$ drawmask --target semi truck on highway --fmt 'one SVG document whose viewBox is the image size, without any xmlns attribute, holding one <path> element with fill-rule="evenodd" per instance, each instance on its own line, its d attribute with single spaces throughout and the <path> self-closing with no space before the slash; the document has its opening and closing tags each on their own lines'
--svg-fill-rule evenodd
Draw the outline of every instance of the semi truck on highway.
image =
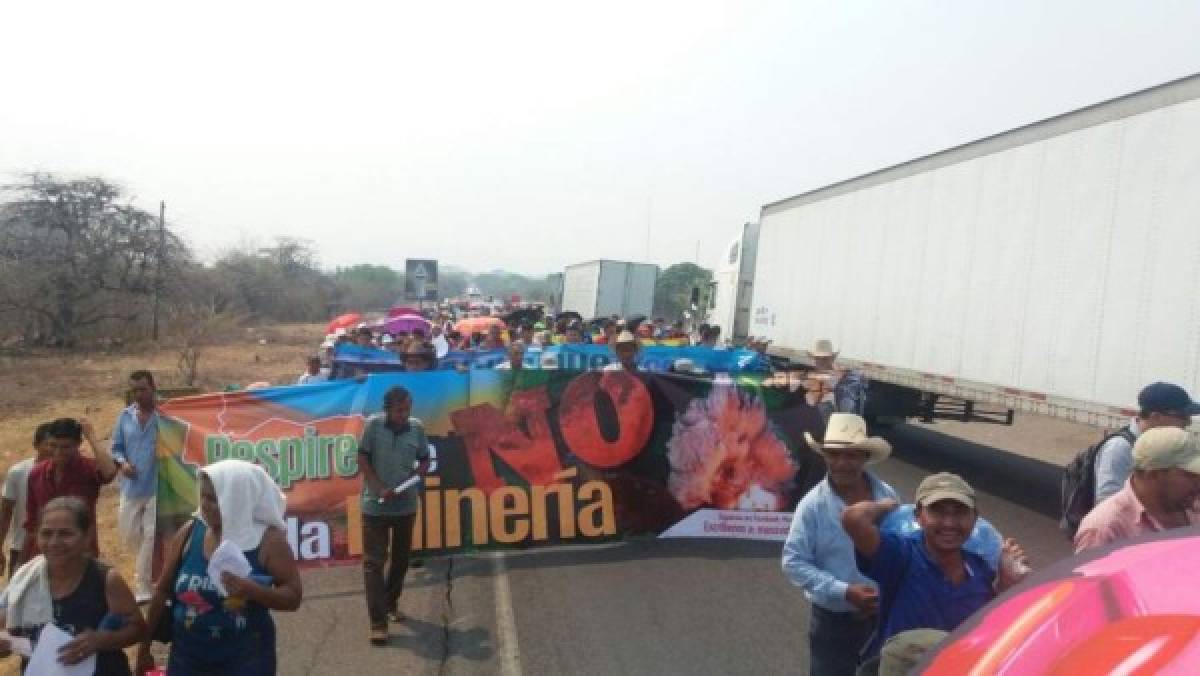
<svg viewBox="0 0 1200 676">
<path fill-rule="evenodd" d="M 1200 106 L 1200 74 L 1111 100 L 765 205 L 761 208 L 748 335 L 769 338 L 773 355 L 801 359 L 817 338 L 833 339 L 844 365 L 862 369 L 871 380 L 868 414 L 879 420 L 913 417 L 1011 422 L 1013 411 L 1031 411 L 1104 427 L 1120 426 L 1134 413 L 1135 394 L 1147 383 L 1164 379 L 1200 394 Z"/>
<path fill-rule="evenodd" d="M 567 266 L 563 274 L 560 312 L 576 312 L 586 319 L 616 314 L 622 317 L 649 316 L 653 311 L 654 293 L 658 275 L 658 266 L 651 264 L 605 260 L 598 260 Z"/>
<path fill-rule="evenodd" d="M 737 345 L 744 343 L 750 324 L 752 295 L 759 227 L 758 223 L 745 223 L 730 245 L 726 248 L 715 266 L 709 295 L 713 304 L 707 315 L 707 322 L 721 327 L 723 342 Z"/>
</svg>

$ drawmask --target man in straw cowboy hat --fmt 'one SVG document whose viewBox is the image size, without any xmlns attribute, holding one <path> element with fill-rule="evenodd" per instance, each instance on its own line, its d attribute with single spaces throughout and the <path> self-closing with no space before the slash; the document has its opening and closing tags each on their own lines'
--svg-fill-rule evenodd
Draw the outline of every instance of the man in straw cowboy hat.
<svg viewBox="0 0 1200 676">
<path fill-rule="evenodd" d="M 894 489 L 865 468 L 885 460 L 890 454 L 890 444 L 881 438 L 867 436 L 866 423 L 859 415 L 835 412 L 830 419 L 822 443 L 817 443 L 811 434 L 805 433 L 807 443 L 825 459 L 827 476 L 806 494 L 797 506 L 783 550 L 782 568 L 792 583 L 802 588 L 811 604 L 809 631 L 811 675 L 854 674 L 862 650 L 874 630 L 879 598 L 876 584 L 857 569 L 853 544 L 842 528 L 841 515 L 846 506 L 865 501 L 897 500 Z"/>
<path fill-rule="evenodd" d="M 920 529 L 905 533 L 880 532 L 879 521 L 898 506 L 894 499 L 864 501 L 848 507 L 842 515 L 842 525 L 854 544 L 860 570 L 878 583 L 880 591 L 880 613 L 879 628 L 865 655 L 872 657 L 879 654 L 881 645 L 894 635 L 910 629 L 936 629 L 949 632 L 1002 591 L 1019 582 L 1028 573 L 1022 548 L 1011 538 L 1003 543 L 999 571 L 993 570 L 985 558 L 963 547 L 974 528 L 977 515 L 974 489 L 959 476 L 946 472 L 929 475 L 917 486 L 915 516 Z"/>
<path fill-rule="evenodd" d="M 616 335 L 612 348 L 618 360 L 606 365 L 602 370 L 609 371 L 616 371 L 621 370 L 633 372 L 638 371 L 637 358 L 640 351 L 640 344 L 637 338 L 630 332 L 626 330 Z"/>
<path fill-rule="evenodd" d="M 835 363 L 839 353 L 829 339 L 819 339 L 808 353 L 814 368 L 808 389 L 809 395 L 809 403 L 817 407 L 821 412 L 823 417 L 828 420 L 832 413 L 837 412 L 864 415 L 867 380 L 860 371 L 838 369 Z"/>
</svg>

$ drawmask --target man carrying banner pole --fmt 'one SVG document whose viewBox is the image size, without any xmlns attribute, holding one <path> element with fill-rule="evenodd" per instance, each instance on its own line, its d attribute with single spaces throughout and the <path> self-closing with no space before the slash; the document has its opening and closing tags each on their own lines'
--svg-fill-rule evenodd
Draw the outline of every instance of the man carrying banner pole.
<svg viewBox="0 0 1200 676">
<path fill-rule="evenodd" d="M 388 621 L 399 622 L 404 620 L 398 604 L 409 563 L 409 554 L 418 502 L 417 495 L 421 488 L 419 477 L 426 473 L 429 463 L 428 444 L 422 422 L 411 416 L 412 396 L 403 386 L 394 386 L 385 393 L 382 412 L 367 418 L 359 445 L 358 459 L 363 477 L 362 496 L 363 566 L 365 593 L 370 623 L 369 639 L 372 644 L 382 645 L 388 642 Z"/>
<path fill-rule="evenodd" d="M 841 515 L 846 506 L 860 502 L 896 498 L 894 488 L 864 469 L 889 457 L 890 445 L 880 437 L 867 437 L 866 422 L 859 416 L 847 413 L 832 413 L 823 441 L 819 445 L 807 431 L 805 437 L 809 445 L 824 458 L 828 469 L 826 478 L 811 489 L 798 504 L 783 550 L 782 567 L 789 580 L 803 589 L 811 604 L 809 628 L 810 672 L 813 676 L 854 675 L 860 654 L 875 626 L 879 597 L 876 584 L 861 573 L 857 567 L 853 543 L 842 528 Z"/>
<path fill-rule="evenodd" d="M 112 435 L 111 452 L 120 476 L 120 499 L 118 519 L 118 528 L 130 548 L 136 552 L 135 567 L 135 598 L 138 603 L 146 603 L 154 596 L 153 563 L 156 537 L 157 475 L 157 452 L 159 416 L 155 382 L 151 371 L 139 370 L 130 374 L 129 385 L 133 403 L 121 412 L 115 424 Z"/>
</svg>

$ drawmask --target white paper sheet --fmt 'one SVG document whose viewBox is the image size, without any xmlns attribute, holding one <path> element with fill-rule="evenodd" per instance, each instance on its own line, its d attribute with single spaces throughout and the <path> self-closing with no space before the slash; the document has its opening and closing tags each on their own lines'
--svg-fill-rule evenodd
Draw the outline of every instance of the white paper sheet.
<svg viewBox="0 0 1200 676">
<path fill-rule="evenodd" d="M 239 577 L 248 577 L 253 569 L 240 549 L 230 541 L 223 541 L 214 551 L 209 560 L 207 571 L 209 576 L 220 595 L 225 596 L 229 595 L 221 580 L 222 573 L 229 572 Z"/>
<path fill-rule="evenodd" d="M 416 474 L 389 491 L 391 494 L 399 495 L 421 482 L 423 476 Z M 380 496 L 378 502 L 382 503 L 385 502 L 385 498 Z"/>
<path fill-rule="evenodd" d="M 13 652 L 28 658 L 32 651 L 31 641 L 27 638 L 21 637 L 14 637 L 6 631 L 0 630 L 0 639 L 8 641 Z"/>
<path fill-rule="evenodd" d="M 64 665 L 59 662 L 59 651 L 61 647 L 71 641 L 73 637 L 52 623 L 47 623 L 41 631 L 37 643 L 32 653 L 26 674 L 36 674 L 40 676 L 92 676 L 95 672 L 97 656 L 93 655 L 74 665 Z"/>
</svg>

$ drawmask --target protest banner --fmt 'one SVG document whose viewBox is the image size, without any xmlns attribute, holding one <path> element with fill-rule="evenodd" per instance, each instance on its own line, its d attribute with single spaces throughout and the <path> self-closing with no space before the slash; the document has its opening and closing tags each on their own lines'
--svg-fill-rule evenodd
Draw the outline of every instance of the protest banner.
<svg viewBox="0 0 1200 676">
<path fill-rule="evenodd" d="M 380 411 L 384 392 L 397 384 L 413 393 L 413 415 L 423 421 L 437 459 L 425 482 L 413 548 L 434 553 L 474 548 L 597 542 L 634 534 L 777 538 L 798 498 L 823 475 L 823 463 L 802 441 L 805 430 L 821 437 L 821 417 L 802 397 L 761 374 L 700 378 L 674 374 L 603 371 L 473 369 L 411 373 L 373 373 L 361 379 L 185 398 L 165 403 L 159 477 L 159 531 L 176 529 L 196 508 L 196 470 L 204 464 L 231 457 L 259 463 L 278 483 L 288 499 L 288 537 L 302 563 L 316 564 L 352 560 L 361 553 L 357 443 L 367 415 Z M 773 516 L 748 533 L 732 533 L 733 512 Z"/>
</svg>

